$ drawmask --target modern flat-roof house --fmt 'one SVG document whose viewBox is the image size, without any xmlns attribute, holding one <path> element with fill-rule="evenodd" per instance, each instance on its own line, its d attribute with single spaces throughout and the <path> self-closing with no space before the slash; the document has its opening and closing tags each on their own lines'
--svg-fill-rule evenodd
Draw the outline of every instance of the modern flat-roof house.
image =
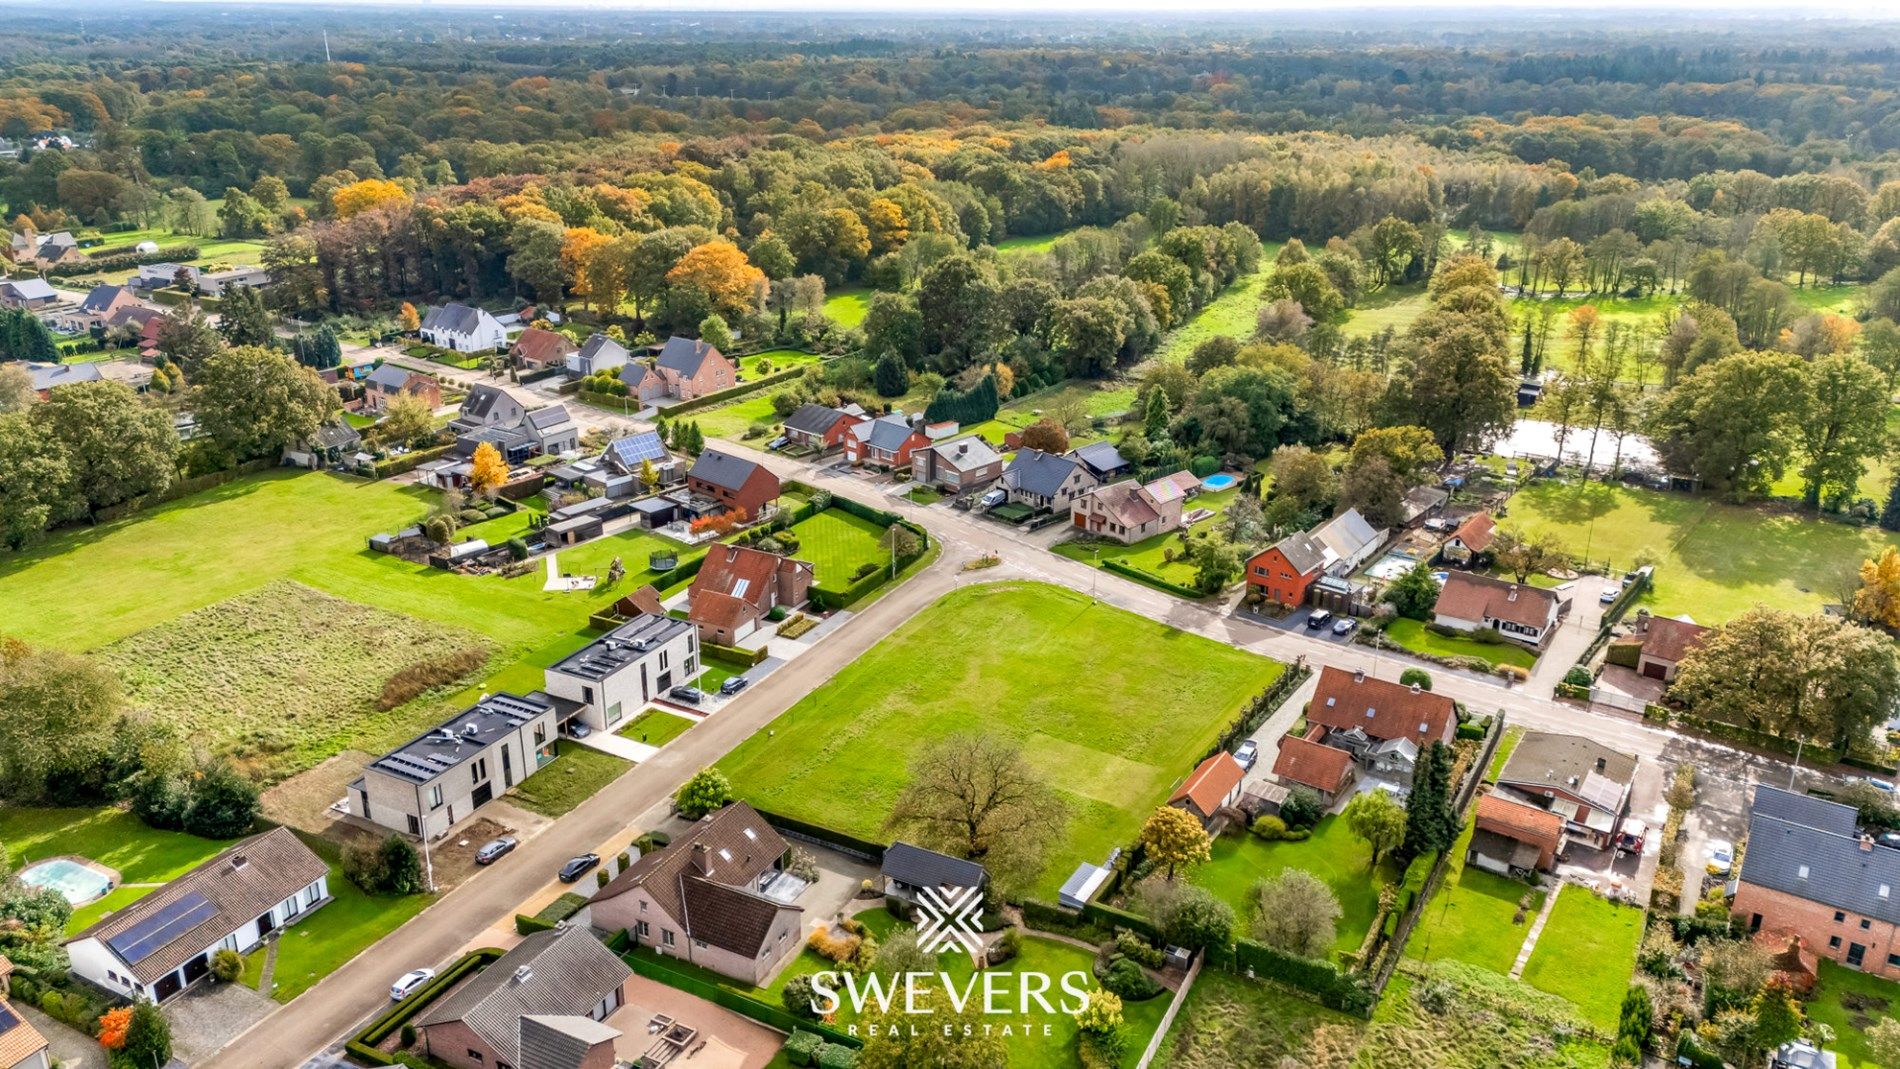
<svg viewBox="0 0 1900 1069">
<path fill-rule="evenodd" d="M 737 801 L 701 819 L 666 846 L 642 856 L 596 893 L 585 911 L 587 923 L 607 931 L 629 930 L 635 943 L 753 985 L 763 985 L 784 960 L 802 947 L 803 909 L 772 896 L 783 875 L 779 868 L 788 848 L 784 839 L 750 806 Z"/>
<path fill-rule="evenodd" d="M 1099 480 L 1078 461 L 1070 457 L 1047 453 L 1031 447 L 1020 448 L 1004 471 L 1001 482 L 1009 501 L 1040 510 L 1068 513 L 1076 495 L 1099 484 Z"/>
<path fill-rule="evenodd" d="M 712 544 L 689 588 L 689 618 L 699 629 L 701 640 L 731 646 L 758 630 L 776 607 L 796 608 L 806 602 L 814 573 L 813 564 L 744 546 Z"/>
<path fill-rule="evenodd" d="M 692 622 L 665 615 L 639 615 L 545 670 L 544 690 L 549 694 L 580 705 L 576 712 L 561 718 L 563 727 L 573 718 L 598 731 L 615 731 L 626 719 L 639 713 L 648 701 L 665 695 L 672 687 L 690 682 L 700 675 L 699 636 Z"/>
<path fill-rule="evenodd" d="M 1466 855 L 1467 864 L 1506 877 L 1553 871 L 1563 838 L 1563 819 L 1556 813 L 1500 793 L 1482 795 L 1476 808 L 1475 827 Z"/>
<path fill-rule="evenodd" d="M 598 332 L 588 337 L 578 349 L 571 349 L 564 359 L 565 366 L 570 375 L 584 377 L 600 371 L 622 369 L 628 365 L 631 355 L 626 347 L 604 332 Z"/>
<path fill-rule="evenodd" d="M 48 1041 L 7 1001 L 11 993 L 10 980 L 13 969 L 12 963 L 4 956 L 0 956 L 0 1069 L 52 1069 Z"/>
<path fill-rule="evenodd" d="M 1003 468 L 1002 457 L 981 436 L 972 435 L 933 444 L 912 454 L 914 481 L 923 485 L 935 486 L 950 494 L 959 494 L 988 484 L 1000 478 Z"/>
<path fill-rule="evenodd" d="M 1637 758 L 1581 736 L 1530 730 L 1524 734 L 1497 777 L 1498 793 L 1554 812 L 1564 820 L 1563 831 L 1568 839 L 1600 850 L 1611 845 L 1629 805 Z"/>
<path fill-rule="evenodd" d="M 523 331 L 509 347 L 509 355 L 523 367 L 536 371 L 565 366 L 567 358 L 578 351 L 578 346 L 564 334 L 557 331 L 532 327 Z"/>
<path fill-rule="evenodd" d="M 524 1019 L 561 1021 L 579 1018 L 594 1024 L 592 1029 L 562 1025 L 559 1030 L 583 1038 L 583 1049 L 596 1049 L 605 1038 L 606 1062 L 567 1062 L 574 1069 L 614 1069 L 611 1037 L 602 1036 L 600 1023 L 625 1004 L 632 970 L 585 926 L 569 926 L 533 933 L 421 1013 L 414 1023 L 430 1060 L 462 1069 L 540 1069 L 561 1063 L 530 1060 L 532 1041 L 524 1039 Z"/>
<path fill-rule="evenodd" d="M 1196 817 L 1204 826 L 1212 822 L 1221 809 L 1235 805 L 1238 801 L 1246 771 L 1231 754 L 1222 749 L 1204 759 L 1172 794 L 1167 804 L 1172 807 L 1182 809 Z"/>
<path fill-rule="evenodd" d="M 1881 845 L 1858 827 L 1859 813 L 1854 807 L 1764 785 L 1757 786 L 1749 814 L 1748 837 L 1731 909 L 1754 931 L 1785 931 L 1799 936 L 1813 952 L 1846 966 L 1900 981 L 1900 850 Z"/>
<path fill-rule="evenodd" d="M 900 841 L 892 843 L 885 853 L 879 870 L 885 895 L 913 903 L 925 889 L 944 893 L 986 888 L 990 880 L 987 871 L 981 864 Z"/>
<path fill-rule="evenodd" d="M 767 506 L 779 498 L 781 492 L 780 479 L 763 465 L 714 449 L 705 449 L 686 475 L 688 492 L 715 501 L 717 512 L 733 512 L 746 521 L 758 519 Z"/>
<path fill-rule="evenodd" d="M 845 458 L 854 465 L 891 469 L 911 466 L 914 452 L 930 445 L 932 440 L 925 432 L 921 423 L 900 412 L 893 412 L 849 427 L 844 438 Z"/>
<path fill-rule="evenodd" d="M 485 310 L 457 302 L 430 309 L 420 324 L 419 332 L 424 341 L 444 349 L 460 352 L 474 352 L 503 348 L 507 341 L 506 328 L 492 315 Z"/>
<path fill-rule="evenodd" d="M 1144 484 L 1131 479 L 1086 489 L 1074 497 L 1070 505 L 1072 526 L 1093 535 L 1127 545 L 1181 528 L 1186 494 L 1182 488 L 1182 481 L 1169 476 Z"/>
<path fill-rule="evenodd" d="M 383 363 L 374 368 L 364 379 L 363 410 L 374 413 L 383 412 L 396 397 L 405 395 L 419 398 L 433 409 L 442 405 L 441 385 L 433 376 L 409 370 L 390 363 Z"/>
<path fill-rule="evenodd" d="M 1326 665 L 1320 673 L 1313 697 L 1307 706 L 1308 740 L 1346 751 L 1364 770 L 1409 786 L 1419 755 L 1434 741 L 1450 745 L 1456 734 L 1456 707 L 1450 698 L 1420 688 L 1381 680 L 1365 673 Z"/>
<path fill-rule="evenodd" d="M 298 921 L 331 900 L 327 884 L 329 866 L 287 828 L 281 827 L 243 840 L 156 891 L 86 929 L 66 942 L 73 974 L 106 991 L 127 998 L 163 1002 L 209 974 L 212 954 L 223 948 L 246 953 L 267 936 Z"/>
<path fill-rule="evenodd" d="M 1538 648 L 1555 632 L 1570 603 L 1554 591 L 1461 571 L 1452 571 L 1448 575 L 1434 607 L 1434 623 L 1465 632 L 1489 630 L 1529 647 Z"/>
<path fill-rule="evenodd" d="M 198 286 L 206 296 L 221 297 L 233 290 L 244 288 L 259 288 L 269 284 L 270 278 L 267 269 L 253 265 L 239 265 L 222 270 L 202 273 L 198 279 Z"/>
<path fill-rule="evenodd" d="M 814 403 L 803 404 L 784 420 L 783 433 L 790 443 L 822 451 L 841 446 L 850 427 L 864 421 L 866 417 L 842 409 Z"/>
<path fill-rule="evenodd" d="M 539 691 L 523 696 L 503 692 L 487 696 L 433 730 L 368 763 L 363 777 L 350 784 L 348 798 L 352 814 L 399 832 L 434 839 L 554 759 L 558 722 L 564 717 L 562 701 Z"/>
</svg>

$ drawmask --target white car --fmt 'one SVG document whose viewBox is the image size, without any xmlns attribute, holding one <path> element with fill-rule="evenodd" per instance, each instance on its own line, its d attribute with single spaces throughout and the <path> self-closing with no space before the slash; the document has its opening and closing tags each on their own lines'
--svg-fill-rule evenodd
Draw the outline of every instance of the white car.
<svg viewBox="0 0 1900 1069">
<path fill-rule="evenodd" d="M 1734 846 L 1729 840 L 1717 839 L 1709 842 L 1707 870 L 1711 875 L 1728 876 L 1733 865 L 1734 857 Z"/>
<path fill-rule="evenodd" d="M 1254 740 L 1249 739 L 1242 742 L 1235 752 L 1234 757 L 1244 770 L 1251 770 L 1257 760 L 1258 752 L 1258 745 Z"/>
<path fill-rule="evenodd" d="M 390 993 L 392 1001 L 399 1002 L 435 977 L 436 973 L 433 969 L 423 968 L 406 973 L 391 986 Z"/>
</svg>

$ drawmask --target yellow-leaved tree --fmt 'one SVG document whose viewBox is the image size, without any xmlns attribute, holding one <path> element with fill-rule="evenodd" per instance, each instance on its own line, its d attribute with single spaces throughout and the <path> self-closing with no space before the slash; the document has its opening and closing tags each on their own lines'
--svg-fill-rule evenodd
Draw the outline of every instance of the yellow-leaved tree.
<svg viewBox="0 0 1900 1069">
<path fill-rule="evenodd" d="M 380 206 L 409 200 L 409 194 L 401 184 L 384 179 L 365 179 L 337 189 L 332 196 L 332 203 L 335 215 L 340 219 L 345 219 Z"/>
<path fill-rule="evenodd" d="M 1877 559 L 1864 560 L 1860 568 L 1861 589 L 1855 593 L 1853 606 L 1856 617 L 1875 622 L 1891 629 L 1900 628 L 1900 552 L 1889 545 Z"/>
<path fill-rule="evenodd" d="M 472 457 L 469 477 L 470 487 L 475 493 L 489 497 L 507 480 L 508 468 L 497 448 L 491 443 L 483 442 L 476 449 Z"/>
</svg>

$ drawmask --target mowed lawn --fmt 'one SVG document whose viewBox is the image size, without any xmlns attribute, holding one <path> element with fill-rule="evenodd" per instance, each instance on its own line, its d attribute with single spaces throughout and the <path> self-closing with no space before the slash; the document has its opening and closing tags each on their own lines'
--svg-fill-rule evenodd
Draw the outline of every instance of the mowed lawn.
<svg viewBox="0 0 1900 1069">
<path fill-rule="evenodd" d="M 1811 1020 L 1834 1028 L 1836 1040 L 1830 1047 L 1839 1060 L 1839 1069 L 1878 1069 L 1866 1032 L 1882 1018 L 1900 1014 L 1900 985 L 1838 964 L 1823 957 L 1820 962 L 1818 983 L 1805 1005 Z"/>
<path fill-rule="evenodd" d="M 1482 658 L 1494 665 L 1505 664 L 1528 668 L 1535 664 L 1536 654 L 1521 645 L 1511 642 L 1486 643 L 1458 636 L 1442 635 L 1427 629 L 1425 622 L 1406 618 L 1398 618 L 1391 621 L 1383 633 L 1391 644 L 1418 653 L 1441 657 L 1465 656 Z"/>
<path fill-rule="evenodd" d="M 865 287 L 852 287 L 834 291 L 828 294 L 823 306 L 825 315 L 839 326 L 848 329 L 860 326 L 867 314 L 874 291 Z"/>
<path fill-rule="evenodd" d="M 1273 261 L 1280 247 L 1280 243 L 1266 243 L 1259 266 L 1253 273 L 1239 277 L 1220 294 L 1206 304 L 1190 319 L 1171 330 L 1162 340 L 1151 359 L 1169 362 L 1182 362 L 1202 342 L 1218 336 L 1232 337 L 1244 343 L 1252 338 L 1257 328 L 1262 286 L 1274 269 Z"/>
<path fill-rule="evenodd" d="M 124 908 L 217 854 L 234 840 L 208 840 L 184 833 L 150 828 L 128 812 L 114 808 L 49 808 L 0 806 L 0 839 L 16 869 L 52 857 L 70 855 L 81 856 L 118 870 L 121 884 L 105 898 L 76 909 L 67 928 L 69 935 L 81 931 L 113 911 Z"/>
<path fill-rule="evenodd" d="M 798 539 L 798 548 L 794 557 L 813 563 L 815 585 L 831 590 L 843 590 L 852 582 L 863 564 L 888 564 L 888 553 L 880 547 L 879 540 L 886 532 L 875 523 L 832 507 L 791 526 L 788 531 Z"/>
<path fill-rule="evenodd" d="M 1190 544 L 1182 540 L 1178 531 L 1164 533 L 1127 545 L 1104 539 L 1091 543 L 1080 541 L 1066 541 L 1054 547 L 1054 552 L 1071 559 L 1094 565 L 1113 560 L 1148 573 L 1173 584 L 1192 588 L 1197 568 L 1185 557 Z M 1240 492 L 1236 487 L 1227 490 L 1201 493 L 1188 500 L 1185 509 L 1190 512 L 1206 508 L 1214 513 L 1187 528 L 1190 535 L 1210 533 L 1220 523 L 1227 508 Z M 1170 549 L 1174 554 L 1174 560 L 1166 559 Z"/>
<path fill-rule="evenodd" d="M 1614 903 L 1575 885 L 1563 885 L 1550 915 L 1524 970 L 1523 980 L 1535 988 L 1574 1002 L 1595 1027 L 1614 1034 L 1644 928 L 1644 910 Z"/>
<path fill-rule="evenodd" d="M 1627 570 L 1642 552 L 1657 560 L 1654 586 L 1641 603 L 1662 615 L 1688 614 L 1702 624 L 1720 624 L 1758 604 L 1811 612 L 1837 599 L 1840 576 L 1886 546 L 1900 544 L 1900 538 L 1876 527 L 1853 527 L 1772 509 L 1730 505 L 1706 496 L 1643 490 L 1597 483 L 1578 484 L 1538 481 L 1513 496 L 1501 527 L 1557 535 L 1569 552 Z"/>
<path fill-rule="evenodd" d="M 1303 869 L 1329 885 L 1343 909 L 1336 927 L 1335 952 L 1348 954 L 1360 947 L 1376 913 L 1380 888 L 1400 877 L 1398 871 L 1385 860 L 1376 868 L 1370 864 L 1370 849 L 1349 830 L 1344 820 L 1333 814 L 1321 820 L 1307 841 L 1267 841 L 1248 833 L 1228 834 L 1214 840 L 1211 860 L 1191 871 L 1190 880 L 1215 894 L 1233 908 L 1243 930 L 1250 930 L 1257 911 L 1255 885 L 1288 869 Z"/>
<path fill-rule="evenodd" d="M 347 879 L 340 866 L 332 863 L 327 883 L 333 900 L 279 935 L 271 990 L 263 992 L 278 1001 L 287 1003 L 426 908 L 433 900 L 433 895 L 370 895 Z M 254 986 L 260 977 L 263 949 L 250 954 L 243 981 Z"/>
<path fill-rule="evenodd" d="M 741 798 L 764 809 L 881 842 L 891 839 L 883 824 L 909 776 L 909 760 L 932 742 L 958 733 L 991 732 L 1013 739 L 1069 805 L 1065 832 L 1031 894 L 1052 897 L 1077 860 L 1096 860 L 1131 840 L 1143 819 L 1189 771 L 1245 701 L 1282 674 L 1283 664 L 1169 628 L 1056 587 L 1031 582 L 971 586 L 943 597 L 719 762 Z"/>
<path fill-rule="evenodd" d="M 620 736 L 657 747 L 662 746 L 694 726 L 694 720 L 656 708 L 649 708 L 617 731 Z"/>
<path fill-rule="evenodd" d="M 1406 957 L 1422 961 L 1456 960 L 1506 974 L 1512 969 L 1530 927 L 1548 892 L 1466 865 L 1464 860 L 1475 826 L 1468 823 L 1450 855 L 1450 869 L 1433 898 L 1427 903 L 1406 947 Z M 1530 898 L 1523 922 L 1514 923 L 1518 906 L 1527 894 Z M 1502 743 L 1497 751 L 1501 758 L 1507 751 Z M 1503 742 L 1515 746 L 1515 739 L 1508 737 Z"/>
</svg>

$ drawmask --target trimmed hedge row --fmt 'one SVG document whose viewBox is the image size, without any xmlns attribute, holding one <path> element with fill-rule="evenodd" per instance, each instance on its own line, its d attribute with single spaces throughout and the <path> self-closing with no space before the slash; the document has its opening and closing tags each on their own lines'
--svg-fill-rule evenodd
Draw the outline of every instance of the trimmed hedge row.
<svg viewBox="0 0 1900 1069">
<path fill-rule="evenodd" d="M 1295 956 L 1243 937 L 1230 949 L 1210 952 L 1210 961 L 1240 969 L 1251 969 L 1255 976 L 1275 981 L 1330 1008 L 1364 1018 L 1370 1017 L 1377 995 L 1359 978 L 1342 973 L 1327 962 Z"/>
<path fill-rule="evenodd" d="M 421 465 L 440 458 L 448 454 L 454 447 L 453 443 L 420 450 L 414 450 L 400 456 L 387 458 L 374 462 L 372 469 L 374 477 L 379 479 L 392 477 L 410 472 Z"/>
<path fill-rule="evenodd" d="M 115 520 L 144 508 L 180 499 L 236 480 L 244 476 L 275 468 L 279 462 L 274 458 L 258 458 L 240 463 L 234 467 L 189 478 L 174 480 L 163 492 L 99 510 L 97 519 L 102 522 Z"/>
<path fill-rule="evenodd" d="M 150 253 L 129 252 L 98 256 L 89 255 L 81 261 L 51 265 L 43 271 L 47 278 L 61 278 L 114 271 L 167 262 L 182 262 L 200 258 L 200 248 L 193 243 L 160 248 Z"/>
<path fill-rule="evenodd" d="M 674 969 L 651 956 L 632 949 L 621 958 L 639 975 L 686 992 L 732 1010 L 777 1030 L 788 1033 L 800 1030 L 821 1035 L 828 1042 L 857 1049 L 863 1045 L 861 1039 L 820 1023 L 799 1018 L 783 1008 Z"/>
<path fill-rule="evenodd" d="M 756 666 L 768 658 L 769 654 L 765 647 L 749 650 L 741 647 L 729 646 L 711 642 L 702 641 L 701 645 L 702 653 L 709 656 L 717 656 L 726 660 Z"/>
<path fill-rule="evenodd" d="M 1126 928 L 1158 942 L 1162 937 L 1156 925 L 1146 917 L 1135 913 L 1095 902 L 1085 903 L 1080 913 L 1082 919 L 1109 929 Z"/>
<path fill-rule="evenodd" d="M 374 1048 L 381 1042 L 415 1017 L 441 994 L 471 972 L 487 966 L 502 957 L 505 952 L 497 948 L 481 948 L 470 952 L 442 973 L 374 1020 L 346 1043 L 346 1050 L 352 1057 L 365 1064 L 377 1066 L 391 1066 L 397 1064 L 394 1057 Z"/>
<path fill-rule="evenodd" d="M 527 935 L 551 929 L 571 918 L 587 905 L 589 900 L 586 896 L 570 892 L 560 896 L 547 906 L 532 916 L 516 914 L 515 924 L 518 934 Z"/>
<path fill-rule="evenodd" d="M 757 379 L 671 406 L 663 410 L 662 414 L 670 420 L 677 416 L 715 406 L 760 390 L 802 374 L 806 365 L 799 365 L 768 374 Z"/>
<path fill-rule="evenodd" d="M 869 855 L 871 859 L 881 864 L 887 845 L 863 839 L 823 826 L 754 807 L 761 817 L 776 829 L 811 838 L 853 853 Z"/>
<path fill-rule="evenodd" d="M 1198 591 L 1171 582 L 1144 570 L 1133 567 L 1117 559 L 1102 560 L 1102 569 L 1138 581 L 1174 595 L 1197 601 L 1203 599 L 1206 595 Z"/>
</svg>

